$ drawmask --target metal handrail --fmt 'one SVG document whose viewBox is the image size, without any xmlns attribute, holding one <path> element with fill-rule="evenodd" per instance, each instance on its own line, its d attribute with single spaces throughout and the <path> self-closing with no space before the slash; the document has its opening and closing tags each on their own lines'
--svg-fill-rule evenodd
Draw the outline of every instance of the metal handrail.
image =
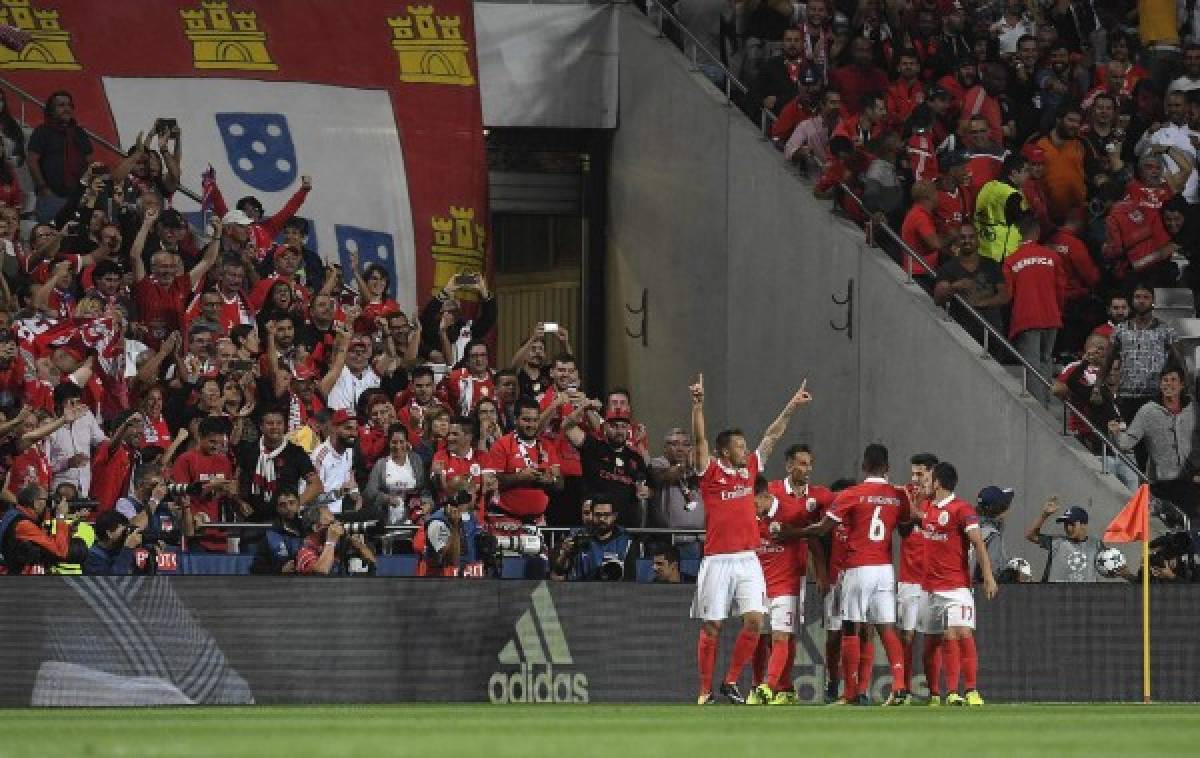
<svg viewBox="0 0 1200 758">
<path fill-rule="evenodd" d="M 20 123 L 28 128 L 29 124 L 25 112 L 25 104 L 30 103 L 37 105 L 40 110 L 43 106 L 43 102 L 23 88 L 4 77 L 0 77 L 0 85 L 17 95 L 20 101 Z M 79 125 L 80 129 L 88 136 L 90 140 L 101 145 L 123 159 L 126 154 L 119 144 L 115 144 L 87 127 Z M 177 191 L 196 202 L 201 202 L 201 195 L 181 185 L 177 187 Z"/>
<path fill-rule="evenodd" d="M 1048 389 L 1053 389 L 1053 382 L 1045 377 L 1020 354 L 1015 347 L 1002 335 L 971 305 L 959 293 L 953 293 L 951 299 L 964 309 L 984 331 L 985 337 L 983 347 L 986 352 L 989 347 L 989 338 L 996 341 L 1008 355 L 1018 361 L 1024 369 L 1022 385 L 1024 391 L 1028 393 L 1028 377 L 1031 373 L 1035 379 Z M 872 228 L 879 227 L 895 242 L 910 261 L 910 266 L 905 266 L 908 276 L 908 282 L 912 282 L 912 262 L 916 261 L 929 276 L 937 273 L 886 223 L 875 221 L 863 200 L 842 182 L 839 189 L 854 200 L 871 221 Z M 1135 462 L 1087 417 L 1068 400 L 1061 400 L 1067 411 L 1075 415 L 1100 442 L 1106 451 L 1111 451 L 1116 459 L 1124 463 L 1135 472 L 1141 482 L 1149 482 L 1147 475 L 1139 469 Z M 1102 471 L 1107 472 L 1106 457 L 1101 455 Z"/>
<path fill-rule="evenodd" d="M 632 527 L 624 529 L 626 533 L 636 535 L 704 536 L 706 531 L 700 529 L 667 528 L 660 527 Z M 252 530 L 266 530 L 275 526 L 274 522 L 207 522 L 203 524 L 196 524 L 198 529 Z M 413 532 L 418 530 L 421 526 L 414 524 L 405 524 L 401 525 L 388 525 L 384 531 L 398 533 Z M 539 527 L 539 531 L 553 534 L 570 532 L 576 527 Z"/>
<path fill-rule="evenodd" d="M 696 53 L 697 49 L 704 53 L 707 57 L 721 69 L 725 76 L 725 95 L 727 104 L 732 103 L 732 95 L 731 86 L 735 86 L 744 94 L 749 94 L 749 87 L 740 81 L 725 64 L 721 62 L 719 57 L 707 49 L 673 13 L 665 8 L 661 2 L 654 2 L 652 6 L 655 12 L 654 16 L 658 35 L 664 37 L 663 18 L 664 16 L 673 21 L 678 29 L 693 43 L 691 59 L 694 67 L 698 65 Z"/>
</svg>

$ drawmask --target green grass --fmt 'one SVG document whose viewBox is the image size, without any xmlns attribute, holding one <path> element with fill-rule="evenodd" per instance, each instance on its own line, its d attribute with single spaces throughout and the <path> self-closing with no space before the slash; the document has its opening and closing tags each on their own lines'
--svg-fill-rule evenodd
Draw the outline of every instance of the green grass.
<svg viewBox="0 0 1200 758">
<path fill-rule="evenodd" d="M 635 756 L 765 756 L 897 756 L 1146 755 L 1193 754 L 1200 731 L 1200 705 L 999 705 L 976 709 L 777 707 L 618 705 L 387 705 L 383 706 L 210 707 L 135 709 L 0 709 L 0 757 L 47 756 L 286 756 L 293 758 L 340 755 L 368 758 L 399 755 L 500 757 L 593 756 L 628 758 Z"/>
</svg>

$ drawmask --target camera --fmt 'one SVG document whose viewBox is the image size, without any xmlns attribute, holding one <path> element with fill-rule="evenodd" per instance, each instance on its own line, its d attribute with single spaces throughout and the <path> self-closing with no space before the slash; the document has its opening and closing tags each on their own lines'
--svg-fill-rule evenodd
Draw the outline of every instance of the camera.
<svg viewBox="0 0 1200 758">
<path fill-rule="evenodd" d="M 477 550 L 486 558 L 490 558 L 501 552 L 511 553 L 526 556 L 532 556 L 541 554 L 545 545 L 542 535 L 536 526 L 527 525 L 503 530 L 506 533 L 496 534 L 481 533 L 477 536 L 476 541 Z"/>
<path fill-rule="evenodd" d="M 624 563 L 615 556 L 610 555 L 606 555 L 598 571 L 598 579 L 602 581 L 621 581 L 624 576 Z"/>
<path fill-rule="evenodd" d="M 71 498 L 67 500 L 68 510 L 74 512 L 87 510 L 94 511 L 98 510 L 99 504 L 97 500 L 89 498 Z"/>
<path fill-rule="evenodd" d="M 157 133 L 169 133 L 177 129 L 177 119 L 173 118 L 157 118 L 154 124 L 154 131 Z"/>
</svg>

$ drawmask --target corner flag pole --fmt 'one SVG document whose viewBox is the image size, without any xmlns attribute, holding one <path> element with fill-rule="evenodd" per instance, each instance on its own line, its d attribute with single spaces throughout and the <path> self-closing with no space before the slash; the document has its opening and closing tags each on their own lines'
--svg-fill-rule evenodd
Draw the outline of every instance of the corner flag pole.
<svg viewBox="0 0 1200 758">
<path fill-rule="evenodd" d="M 1148 705 L 1151 701 L 1150 636 L 1150 574 L 1149 551 L 1149 514 L 1147 509 L 1144 518 L 1142 537 L 1142 600 L 1143 654 L 1143 702 Z"/>
</svg>

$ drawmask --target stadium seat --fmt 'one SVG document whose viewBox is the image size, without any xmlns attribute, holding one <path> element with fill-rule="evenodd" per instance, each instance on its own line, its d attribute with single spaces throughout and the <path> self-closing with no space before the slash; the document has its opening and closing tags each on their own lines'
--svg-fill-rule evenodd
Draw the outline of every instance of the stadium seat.
<svg viewBox="0 0 1200 758">
<path fill-rule="evenodd" d="M 179 562 L 180 568 L 179 573 L 187 575 L 249 575 L 254 555 L 232 555 L 189 553 L 181 553 Z"/>
<path fill-rule="evenodd" d="M 411 577 L 417 575 L 418 557 L 414 554 L 396 554 L 394 555 L 378 555 L 376 566 L 376 576 L 385 577 Z"/>
</svg>

